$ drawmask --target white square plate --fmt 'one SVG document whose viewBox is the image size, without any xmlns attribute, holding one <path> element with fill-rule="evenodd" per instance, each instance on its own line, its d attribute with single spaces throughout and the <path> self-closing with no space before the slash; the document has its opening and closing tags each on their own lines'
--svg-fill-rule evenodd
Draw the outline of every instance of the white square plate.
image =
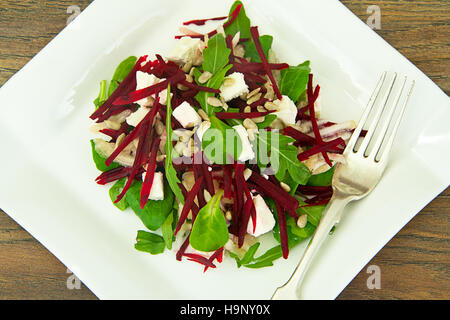
<svg viewBox="0 0 450 320">
<path fill-rule="evenodd" d="M 154 257 L 133 249 L 137 230 L 145 228 L 132 212 L 121 213 L 110 202 L 106 188 L 95 184 L 94 179 L 98 174 L 91 159 L 88 128 L 99 81 L 110 78 L 116 65 L 126 56 L 159 53 L 166 54 L 174 42 L 173 37 L 182 21 L 195 18 L 218 16 L 228 13 L 231 1 L 181 1 L 133 0 L 97 0 L 0 89 L 0 103 L 3 113 L 0 119 L 0 137 L 2 178 L 0 184 L 0 207 L 45 246 L 69 268 L 100 298 L 155 299 L 269 299 L 274 290 L 289 278 L 306 244 L 293 249 L 288 261 L 280 260 L 273 267 L 255 270 L 236 268 L 234 260 L 227 259 L 214 270 L 206 272 L 196 263 L 176 261 L 172 251 Z M 274 48 L 282 60 L 295 64 L 311 59 L 315 79 L 322 87 L 323 117 L 336 120 L 358 119 L 382 71 L 393 70 L 416 80 L 416 86 L 393 149 L 390 166 L 380 184 L 369 197 L 348 207 L 343 220 L 330 240 L 325 244 L 307 276 L 303 292 L 305 298 L 333 299 L 389 240 L 417 213 L 446 187 L 450 179 L 448 160 L 450 156 L 450 105 L 448 97 L 429 79 L 406 59 L 373 32 L 337 0 L 297 1 L 247 0 L 244 5 L 253 25 L 259 25 L 261 33 L 274 35 Z"/>
</svg>

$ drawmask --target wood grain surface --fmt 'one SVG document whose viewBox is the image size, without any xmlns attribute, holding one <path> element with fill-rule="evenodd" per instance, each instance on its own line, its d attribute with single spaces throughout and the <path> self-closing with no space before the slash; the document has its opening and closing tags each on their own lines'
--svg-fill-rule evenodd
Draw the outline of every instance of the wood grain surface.
<svg viewBox="0 0 450 320">
<path fill-rule="evenodd" d="M 427 206 L 386 245 L 347 287 L 340 295 L 338 299 L 449 299 L 450 285 L 449 215 L 450 211 L 450 189 L 447 189 Z M 367 9 L 369 5 L 378 5 L 381 10 L 381 30 L 375 30 L 379 34 L 423 71 L 449 95 L 450 89 L 450 1 L 445 0 L 399 1 L 372 1 L 344 0 L 344 4 L 365 22 L 368 18 Z M 0 209 L 0 299 L 97 299 L 83 284 L 79 289 L 68 289 L 67 284 L 71 279 L 66 267 L 23 229 L 4 213 Z M 82 11 L 91 1 L 85 0 L 57 0 L 51 1 L 29 0 L 0 0 L 0 86 L 22 67 L 64 28 L 70 15 L 67 10 L 70 5 L 77 5 Z M 381 289 L 368 289 L 367 282 L 369 277 L 368 266 L 377 265 L 381 272 Z"/>
</svg>

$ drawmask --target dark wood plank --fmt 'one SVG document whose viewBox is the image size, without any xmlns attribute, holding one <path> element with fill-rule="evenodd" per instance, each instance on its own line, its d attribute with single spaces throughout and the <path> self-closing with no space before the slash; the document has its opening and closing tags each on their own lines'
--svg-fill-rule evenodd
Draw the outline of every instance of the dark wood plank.
<svg viewBox="0 0 450 320">
<path fill-rule="evenodd" d="M 383 248 L 340 295 L 338 299 L 449 299 L 449 238 L 448 234 L 450 203 L 450 189 L 447 189 L 424 209 Z M 382 20 L 381 30 L 376 31 L 428 75 L 448 94 L 450 90 L 450 23 L 450 2 L 445 0 L 407 1 L 382 0 L 374 1 L 342 0 L 342 2 L 364 21 L 368 18 L 367 9 L 369 5 L 380 5 Z M 65 267 L 50 253 L 32 237 L 4 213 L 0 211 L 0 299 L 93 299 L 97 298 L 82 284 L 81 289 L 68 290 L 66 282 L 69 276 Z M 82 10 L 92 1 L 86 0 L 67 1 L 63 0 L 48 1 L 30 0 L 3 0 L 0 8 L 0 86 L 21 68 L 55 36 L 63 29 L 69 16 L 66 11 L 70 5 L 78 5 Z M 367 289 L 367 281 L 369 275 L 366 271 L 369 265 L 378 265 L 381 271 L 381 289 Z"/>
</svg>

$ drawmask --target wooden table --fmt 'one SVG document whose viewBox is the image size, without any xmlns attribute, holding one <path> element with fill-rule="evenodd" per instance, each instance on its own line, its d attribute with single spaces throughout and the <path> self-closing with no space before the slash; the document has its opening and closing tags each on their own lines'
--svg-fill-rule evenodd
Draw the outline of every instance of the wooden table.
<svg viewBox="0 0 450 320">
<path fill-rule="evenodd" d="M 380 251 L 340 295 L 338 299 L 449 299 L 450 286 L 449 275 L 449 237 L 450 189 L 447 189 L 427 206 Z M 450 89 L 450 27 L 449 23 L 450 11 L 450 2 L 445 0 L 397 1 L 389 0 L 370 1 L 347 0 L 341 1 L 365 22 L 369 16 L 367 9 L 369 5 L 378 5 L 381 10 L 381 30 L 376 31 L 422 70 L 448 94 Z M 68 290 L 66 284 L 69 275 L 65 267 L 37 241 L 0 210 L 0 299 L 97 299 L 83 284 L 79 289 Z M 76 5 L 83 9 L 92 1 L 86 0 L 56 0 L 52 1 L 20 0 L 3 0 L 0 5 L 0 86 L 5 82 L 61 31 L 70 15 L 66 12 L 69 6 Z M 368 289 L 367 284 L 368 277 L 367 268 L 372 265 L 378 266 L 381 271 L 381 289 Z"/>
</svg>

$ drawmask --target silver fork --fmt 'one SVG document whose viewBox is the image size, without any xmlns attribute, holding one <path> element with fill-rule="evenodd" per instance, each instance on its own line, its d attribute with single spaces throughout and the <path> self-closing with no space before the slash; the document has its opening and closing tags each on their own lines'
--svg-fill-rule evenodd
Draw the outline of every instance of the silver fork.
<svg viewBox="0 0 450 320">
<path fill-rule="evenodd" d="M 397 75 L 384 72 L 358 124 L 343 153 L 345 162 L 336 166 L 332 182 L 333 195 L 311 240 L 304 254 L 292 276 L 284 286 L 278 288 L 271 298 L 275 300 L 291 300 L 300 299 L 299 291 L 306 272 L 317 252 L 333 227 L 340 221 L 344 207 L 351 201 L 358 200 L 368 195 L 375 187 L 381 178 L 386 166 L 396 133 L 415 84 L 414 80 L 409 90 L 404 94 L 407 81 L 406 76 L 399 88 Z M 360 138 L 361 131 L 367 124 L 368 128 L 365 137 Z M 398 116 L 393 117 L 397 110 Z"/>
</svg>

